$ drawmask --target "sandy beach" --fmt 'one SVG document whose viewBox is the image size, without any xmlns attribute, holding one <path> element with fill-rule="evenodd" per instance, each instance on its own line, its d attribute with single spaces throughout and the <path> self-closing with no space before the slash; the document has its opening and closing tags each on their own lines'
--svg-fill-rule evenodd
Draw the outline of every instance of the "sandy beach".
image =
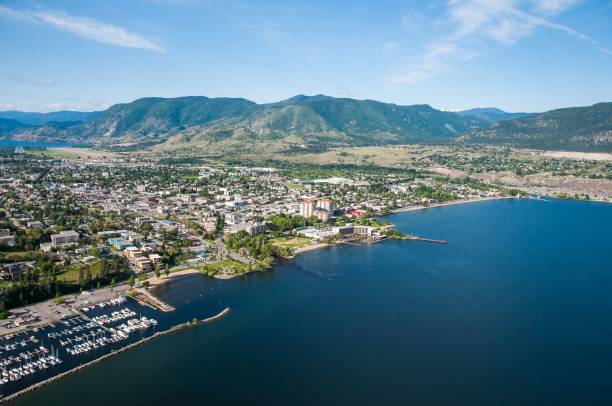
<svg viewBox="0 0 612 406">
<path fill-rule="evenodd" d="M 502 196 L 498 197 L 490 197 L 482 198 L 466 199 L 453 201 L 442 203 L 434 204 L 427 206 L 410 206 L 394 210 L 390 213 L 397 213 L 428 209 L 431 208 L 441 207 L 462 204 L 466 204 L 485 201 L 507 199 L 515 199 L 518 197 L 510 196 Z"/>
<path fill-rule="evenodd" d="M 151 287 L 159 285 L 164 284 L 172 280 L 173 278 L 178 277 L 185 275 L 200 273 L 197 269 L 189 268 L 191 269 L 187 269 L 179 271 L 171 272 L 167 278 L 162 272 L 159 278 L 157 276 L 153 275 L 148 278 L 149 286 Z"/>
<path fill-rule="evenodd" d="M 323 243 L 318 243 L 310 245 L 299 247 L 295 249 L 294 254 L 295 255 L 301 253 L 310 251 L 325 247 L 330 245 L 329 243 L 321 242 Z"/>
</svg>

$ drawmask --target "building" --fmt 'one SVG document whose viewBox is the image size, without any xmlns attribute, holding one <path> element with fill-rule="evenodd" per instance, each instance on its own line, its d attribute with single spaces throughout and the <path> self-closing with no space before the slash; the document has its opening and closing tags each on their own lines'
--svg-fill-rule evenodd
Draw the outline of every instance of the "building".
<svg viewBox="0 0 612 406">
<path fill-rule="evenodd" d="M 30 221 L 26 223 L 28 228 L 38 229 L 42 229 L 43 227 L 43 223 L 39 221 Z"/>
<path fill-rule="evenodd" d="M 314 214 L 315 205 L 313 201 L 308 199 L 301 202 L 300 207 L 300 215 L 306 218 L 311 218 Z"/>
<path fill-rule="evenodd" d="M 367 213 L 365 210 L 353 209 L 354 210 L 349 210 L 345 212 L 345 216 L 350 218 L 355 217 L 360 217 Z"/>
<path fill-rule="evenodd" d="M 317 203 L 317 209 L 321 209 L 325 210 L 330 214 L 328 215 L 333 216 L 335 209 L 335 203 L 332 199 L 326 198 L 322 198 L 324 199 L 320 199 Z"/>
<path fill-rule="evenodd" d="M 160 254 L 153 253 L 148 255 L 148 257 L 151 261 L 153 265 L 161 265 L 162 261 L 162 256 L 158 255 Z"/>
<path fill-rule="evenodd" d="M 29 270 L 34 269 L 35 261 L 30 261 L 28 262 L 20 262 L 14 263 L 0 264 L 0 279 L 5 280 L 15 280 L 19 279 L 20 275 L 25 272 Z"/>
<path fill-rule="evenodd" d="M 58 234 L 51 235 L 52 244 L 55 246 L 63 244 L 74 243 L 78 243 L 80 235 L 77 231 L 69 230 L 71 231 L 63 231 Z"/>
<path fill-rule="evenodd" d="M 114 238 L 109 238 L 107 241 L 108 244 L 114 246 L 117 250 L 122 250 L 126 248 L 131 247 L 134 245 L 132 243 L 128 241 L 121 237 L 118 237 Z"/>
<path fill-rule="evenodd" d="M 330 212 L 324 209 L 317 209 L 314 213 L 314 214 L 317 218 L 318 219 L 323 222 L 327 222 L 330 218 Z"/>
<path fill-rule="evenodd" d="M 245 229 L 245 231 L 249 233 L 251 235 L 255 235 L 259 234 L 264 233 L 266 232 L 268 228 L 267 223 L 263 222 L 258 222 L 256 223 L 247 223 Z"/>
<path fill-rule="evenodd" d="M 132 266 L 136 272 L 148 272 L 152 270 L 152 262 L 147 256 L 147 255 L 135 247 L 127 247 L 124 252 L 126 258 Z"/>
<path fill-rule="evenodd" d="M 314 239 L 315 241 L 319 241 L 327 238 L 331 238 L 335 236 L 335 232 L 331 228 L 324 229 L 307 228 L 296 231 L 296 233 L 305 237 Z"/>
<path fill-rule="evenodd" d="M 15 241 L 16 235 L 9 230 L 7 229 L 0 229 L 0 246 L 4 245 L 7 246 L 13 246 L 15 245 Z"/>
<path fill-rule="evenodd" d="M 373 234 L 376 229 L 374 227 L 362 225 L 354 225 L 348 224 L 344 226 L 334 227 L 333 229 L 336 234 L 340 234 L 344 237 L 348 236 L 361 235 L 366 237 L 371 238 Z"/>
<path fill-rule="evenodd" d="M 123 234 L 121 233 L 123 233 L 128 231 L 123 229 L 121 230 L 115 230 L 101 231 L 97 233 L 97 236 L 102 239 L 107 239 L 119 237 Z"/>
</svg>

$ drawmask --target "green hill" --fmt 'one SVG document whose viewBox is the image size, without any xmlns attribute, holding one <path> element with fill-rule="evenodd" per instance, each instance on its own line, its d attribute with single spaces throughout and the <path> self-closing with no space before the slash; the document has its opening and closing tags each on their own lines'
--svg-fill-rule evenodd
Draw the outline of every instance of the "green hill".
<svg viewBox="0 0 612 406">
<path fill-rule="evenodd" d="M 98 113 L 86 122 L 62 126 L 51 123 L 10 134 L 14 139 L 34 139 L 111 144 L 125 142 L 154 144 L 167 142 L 171 145 L 190 144 L 210 145 L 214 143 L 273 142 L 286 149 L 294 145 L 323 147 L 337 145 L 364 145 L 388 143 L 431 142 L 445 142 L 466 131 L 484 126 L 487 122 L 473 117 L 462 117 L 453 113 L 439 111 L 427 105 L 401 106 L 369 100 L 300 95 L 282 102 L 260 105 L 244 99 L 234 98 L 183 97 L 177 98 L 143 98 L 130 103 L 118 104 Z"/>
<path fill-rule="evenodd" d="M 583 150 L 612 150 L 612 103 L 601 103 L 590 107 L 570 108 L 525 116 L 521 113 L 507 113 L 495 108 L 479 109 L 456 113 L 437 110 L 428 105 L 404 106 L 376 101 L 332 97 L 323 95 L 309 96 L 300 95 L 275 103 L 259 104 L 240 98 L 211 98 L 199 96 L 172 98 L 144 98 L 128 103 L 114 105 L 106 110 L 87 115 L 85 121 L 51 121 L 41 125 L 28 125 L 11 119 L 0 119 L 0 139 L 59 141 L 100 145 L 131 144 L 135 148 L 157 145 L 161 148 L 202 148 L 214 151 L 232 151 L 316 149 L 338 146 L 348 146 L 423 143 L 479 143 L 509 145 L 529 148 Z M 507 119 L 513 114 L 518 114 L 519 118 Z M 505 118 L 490 125 L 489 121 L 500 119 Z"/>
</svg>

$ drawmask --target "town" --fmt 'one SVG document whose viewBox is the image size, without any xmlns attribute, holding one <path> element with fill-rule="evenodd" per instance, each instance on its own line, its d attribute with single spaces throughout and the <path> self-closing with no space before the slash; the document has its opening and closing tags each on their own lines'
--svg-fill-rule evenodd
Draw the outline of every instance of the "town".
<svg viewBox="0 0 612 406">
<path fill-rule="evenodd" d="M 36 151 L 4 148 L 0 160 L 0 317 L 9 317 L 8 309 L 51 298 L 61 301 L 65 295 L 118 284 L 146 286 L 150 275 L 160 276 L 189 269 L 217 278 L 228 278 L 271 268 L 276 256 L 290 257 L 302 251 L 352 239 L 374 241 L 398 235 L 379 217 L 402 208 L 428 206 L 450 201 L 517 196 L 521 192 L 487 184 L 468 178 L 459 180 L 424 171 L 403 171 L 365 168 L 354 172 L 316 170 L 314 179 L 296 175 L 291 167 L 248 167 L 222 163 L 170 162 L 156 155 L 71 160 L 49 157 Z M 26 322 L 9 320 L 9 324 Z M 308 173 L 297 167 L 301 175 Z"/>
</svg>

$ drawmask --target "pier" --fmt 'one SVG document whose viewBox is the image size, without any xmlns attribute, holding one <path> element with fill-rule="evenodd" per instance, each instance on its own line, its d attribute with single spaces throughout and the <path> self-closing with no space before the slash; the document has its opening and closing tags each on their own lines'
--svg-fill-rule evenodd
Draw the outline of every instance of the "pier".
<svg viewBox="0 0 612 406">
<path fill-rule="evenodd" d="M 409 238 L 412 240 L 426 242 L 434 243 L 439 244 L 445 244 L 449 243 L 445 240 L 431 239 L 427 238 L 415 237 L 413 238 Z"/>
</svg>

